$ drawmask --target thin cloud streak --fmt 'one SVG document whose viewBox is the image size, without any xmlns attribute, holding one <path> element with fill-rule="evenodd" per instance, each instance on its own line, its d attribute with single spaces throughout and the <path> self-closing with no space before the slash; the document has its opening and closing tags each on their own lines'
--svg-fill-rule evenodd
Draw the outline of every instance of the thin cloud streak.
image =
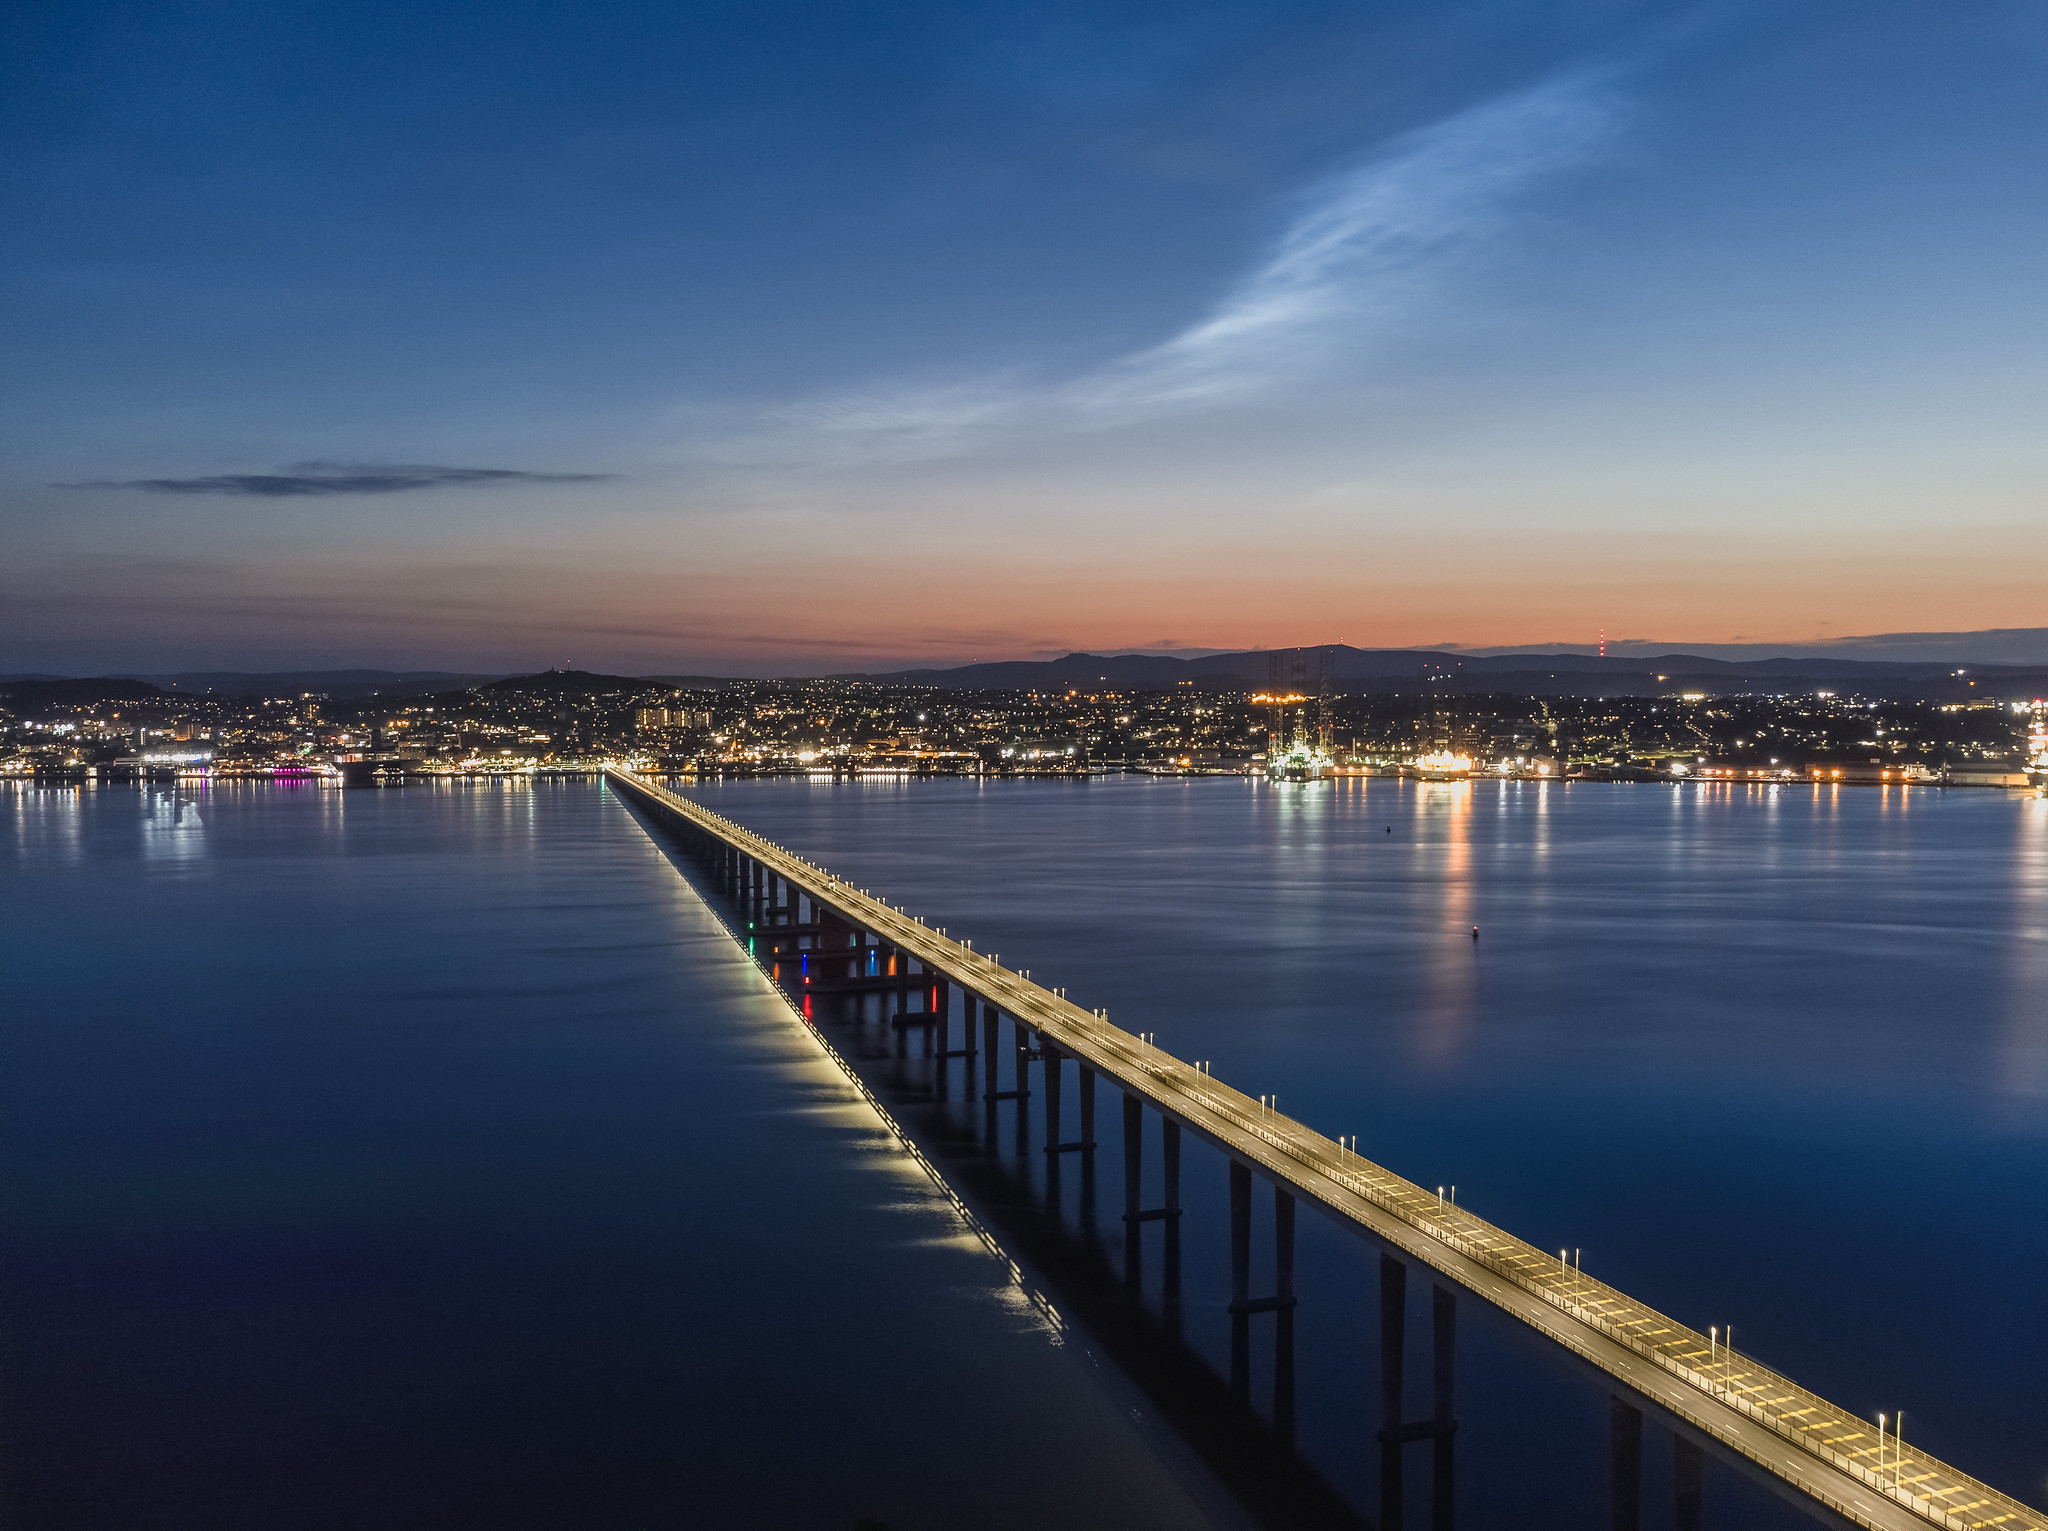
<svg viewBox="0 0 2048 1531">
<path fill-rule="evenodd" d="M 914 461 L 963 454 L 1004 437 L 1103 429 L 1160 413 L 1271 393 L 1369 356 L 1371 348 L 1436 305 L 1453 274 L 1510 226 L 1516 202 L 1543 181 L 1589 162 L 1601 153 L 1619 128 L 1620 113 L 1601 77 L 1582 73 L 1489 101 L 1398 139 L 1369 161 L 1317 184 L 1266 259 L 1225 294 L 1212 312 L 1171 339 L 1064 382 L 1034 384 L 1012 377 L 844 394 L 773 410 L 760 428 L 729 443 L 734 459 L 790 463 Z"/>
<path fill-rule="evenodd" d="M 1430 299 L 1455 257 L 1505 229 L 1514 199 L 1544 178 L 1586 163 L 1615 129 L 1616 113 L 1592 79 L 1573 77 L 1483 104 L 1398 140 L 1389 153 L 1319 185 L 1266 262 L 1229 293 L 1212 315 L 1157 348 L 1139 354 L 1067 390 L 1079 400 L 1133 406 L 1257 392 L 1294 379 L 1362 338 L 1360 328 L 1391 327 Z"/>
<path fill-rule="evenodd" d="M 427 465 L 354 465 L 307 461 L 278 474 L 226 475 L 85 482 L 55 486 L 74 488 L 120 488 L 160 494 L 249 496 L 271 498 L 402 493 L 453 486 L 476 486 L 527 483 L 588 483 L 610 479 L 614 475 L 597 473 L 547 473 L 518 470 Z"/>
</svg>

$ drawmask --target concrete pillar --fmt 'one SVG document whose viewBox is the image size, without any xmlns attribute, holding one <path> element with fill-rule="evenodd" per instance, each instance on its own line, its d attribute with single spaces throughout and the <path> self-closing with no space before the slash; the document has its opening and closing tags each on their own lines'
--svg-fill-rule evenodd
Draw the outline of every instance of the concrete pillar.
<svg viewBox="0 0 2048 1531">
<path fill-rule="evenodd" d="M 1181 1266 L 1179 1202 L 1180 1125 L 1169 1119 L 1162 1119 L 1162 1167 L 1164 1219 L 1164 1247 L 1162 1261 L 1162 1314 L 1170 1331 L 1179 1334 L 1181 1322 Z"/>
<path fill-rule="evenodd" d="M 892 970 L 896 978 L 895 1002 L 891 1023 L 895 1030 L 896 1043 L 895 1050 L 897 1058 L 906 1057 L 908 1053 L 908 1030 L 902 1019 L 908 1012 L 909 979 L 908 975 L 909 957 L 900 947 L 892 945 L 890 949 Z"/>
<path fill-rule="evenodd" d="M 1232 1404 L 1239 1409 L 1249 1408 L 1249 1292 L 1251 1169 L 1233 1159 L 1229 1168 L 1229 1197 L 1231 1288 L 1231 1346 L 1230 1385 Z"/>
<path fill-rule="evenodd" d="M 1295 1197 L 1275 1186 L 1275 1229 L 1276 1311 L 1274 1393 L 1274 1424 L 1283 1441 L 1293 1442 L 1295 1430 L 1294 1326 Z"/>
<path fill-rule="evenodd" d="M 1454 1520 L 1454 1464 L 1453 1449 L 1455 1432 L 1454 1393 L 1457 1298 L 1455 1290 L 1441 1284 L 1433 1284 L 1434 1414 L 1432 1521 L 1433 1531 L 1452 1531 Z"/>
<path fill-rule="evenodd" d="M 933 1006 L 934 1020 L 930 1028 L 932 1049 L 935 1059 L 935 1081 L 943 1091 L 948 1072 L 946 1055 L 950 1045 L 950 995 L 948 981 L 942 976 L 933 975 L 927 1001 Z"/>
<path fill-rule="evenodd" d="M 1013 1017 L 1012 1022 L 1015 1051 L 1016 1149 L 1020 1157 L 1028 1151 L 1029 1133 L 1029 1073 L 1032 1038 L 1030 1028 L 1021 1018 Z"/>
<path fill-rule="evenodd" d="M 1676 1531 L 1702 1531 L 1702 1484 L 1704 1460 L 1702 1451 L 1696 1443 L 1682 1436 L 1673 1435 L 1675 1505 L 1674 1522 Z"/>
<path fill-rule="evenodd" d="M 999 1009 L 994 1004 L 984 1002 L 982 1012 L 982 1054 L 985 1101 L 989 1115 L 993 1118 L 999 1086 L 999 1061 L 998 1039 Z"/>
<path fill-rule="evenodd" d="M 1138 1095 L 1126 1092 L 1123 1097 L 1123 1146 L 1125 1181 L 1125 1216 L 1128 1223 L 1135 1227 L 1140 1213 L 1143 1121 L 1143 1101 Z"/>
<path fill-rule="evenodd" d="M 1403 1519 L 1402 1443 L 1405 1352 L 1406 1264 L 1383 1252 L 1380 1259 L 1381 1446 L 1380 1531 L 1400 1531 Z"/>
<path fill-rule="evenodd" d="M 1124 1277 L 1127 1290 L 1134 1298 L 1141 1290 L 1142 1225 L 1140 1221 L 1142 1173 L 1143 1104 L 1140 1096 L 1127 1092 L 1123 1095 L 1123 1147 L 1125 1202 L 1125 1262 Z"/>
<path fill-rule="evenodd" d="M 1062 1141 L 1062 1115 L 1063 1057 L 1050 1042 L 1041 1036 L 1039 1047 L 1042 1057 L 1042 1085 L 1045 1097 L 1045 1153 L 1057 1157 Z"/>
<path fill-rule="evenodd" d="M 1095 1146 L 1095 1129 L 1096 1074 L 1094 1070 L 1082 1064 L 1076 1063 L 1079 1079 L 1080 1141 L 1086 1151 L 1091 1153 Z"/>
<path fill-rule="evenodd" d="M 1617 1395 L 1610 1397 L 1611 1531 L 1640 1531 L 1642 1416 L 1640 1410 Z"/>
</svg>

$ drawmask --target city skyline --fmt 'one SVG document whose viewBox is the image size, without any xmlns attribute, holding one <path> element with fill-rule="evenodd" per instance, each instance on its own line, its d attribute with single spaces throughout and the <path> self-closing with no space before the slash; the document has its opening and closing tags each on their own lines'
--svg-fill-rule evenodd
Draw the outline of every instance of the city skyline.
<svg viewBox="0 0 2048 1531">
<path fill-rule="evenodd" d="M 1595 630 L 1804 649 L 1852 635 L 2028 628 L 2040 622 L 2044 301 L 2032 276 L 2048 201 L 2031 169 L 2048 145 L 2048 33 L 2036 7 L 1804 9 L 1688 4 L 1576 7 L 1506 19 L 1485 6 L 1213 6 L 836 13 L 791 6 L 734 17 L 624 5 L 603 14 L 359 6 L 343 18 L 28 14 L 0 121 L 7 143 L 5 568 L 0 668 L 22 672 L 373 665 L 786 673 L 903 668 L 1089 649 L 1586 644 Z"/>
</svg>

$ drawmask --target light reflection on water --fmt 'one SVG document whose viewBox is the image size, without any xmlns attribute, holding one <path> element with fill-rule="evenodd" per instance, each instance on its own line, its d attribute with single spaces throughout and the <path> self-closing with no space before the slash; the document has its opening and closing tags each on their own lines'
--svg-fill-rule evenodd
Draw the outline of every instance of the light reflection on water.
<svg viewBox="0 0 2048 1531">
<path fill-rule="evenodd" d="M 236 782 L 160 789 L 0 787 L 0 1046 L 1 1202 L 0 1522 L 45 1531 L 182 1528 L 851 1526 L 865 1514 L 901 1527 L 1074 1525 L 1184 1531 L 1229 1524 L 1097 1378 L 1083 1349 L 1065 1344 L 857 1096 L 637 824 L 594 784 L 499 782 L 383 790 Z"/>
<path fill-rule="evenodd" d="M 1359 1131 L 1361 1151 L 1424 1184 L 1457 1183 L 1472 1209 L 1541 1245 L 1585 1248 L 1587 1269 L 1699 1327 L 1735 1322 L 1748 1351 L 1861 1413 L 1905 1408 L 1926 1447 L 2029 1499 L 2048 1497 L 2048 1456 L 2033 1399 L 2048 1360 L 2048 1317 L 2036 1273 L 2048 1263 L 2048 802 L 1973 790 L 1360 781 L 1277 788 L 1253 781 L 1112 779 L 1087 782 L 725 782 L 687 788 L 710 805 L 1053 983 L 1253 1094 L 1277 1091 L 1289 1113 L 1328 1133 Z"/>
</svg>

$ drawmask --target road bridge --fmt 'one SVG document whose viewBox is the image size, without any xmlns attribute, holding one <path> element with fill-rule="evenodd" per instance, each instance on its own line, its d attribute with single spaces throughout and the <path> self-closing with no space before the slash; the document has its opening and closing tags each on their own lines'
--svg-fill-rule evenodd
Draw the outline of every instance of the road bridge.
<svg viewBox="0 0 2048 1531">
<path fill-rule="evenodd" d="M 1103 1079 L 1124 1094 L 1127 1227 L 1178 1216 L 1179 1135 L 1189 1132 L 1227 1156 L 1231 1167 L 1232 1387 L 1246 1388 L 1250 1317 L 1268 1312 L 1291 1324 L 1294 1208 L 1302 1202 L 1381 1248 L 1382 1531 L 1400 1526 L 1403 1446 L 1432 1443 L 1437 1523 L 1448 1527 L 1454 1428 L 1452 1363 L 1457 1295 L 1475 1295 L 1608 1376 L 1618 1391 L 1613 1413 L 1616 1527 L 1633 1531 L 1632 1475 L 1639 1470 L 1641 1416 L 1634 1400 L 1647 1400 L 1812 1505 L 1872 1531 L 2048 1531 L 2048 1516 L 1911 1447 L 1768 1368 L 1538 1249 L 1219 1080 L 818 866 L 638 774 L 612 768 L 607 779 L 681 838 L 725 891 L 749 911 L 779 979 L 794 996 L 894 986 L 897 1021 L 927 1020 L 938 1053 L 982 1061 L 985 1100 L 1029 1098 L 1027 1063 L 1040 1062 L 1049 1154 L 1092 1145 L 1095 1083 Z M 1431 1412 L 1409 1420 L 1402 1371 L 1405 1282 L 1412 1267 L 1431 1278 L 1436 1366 Z M 1248 1291 L 1252 1178 L 1274 1187 L 1277 1292 L 1256 1298 Z M 1142 1113 L 1158 1113 L 1167 1165 L 1166 1206 L 1138 1206 Z M 1680 1531 L 1699 1520 L 1698 1450 L 1680 1437 L 1677 1478 Z M 1061 1083 L 1067 1059 L 1079 1068 L 1083 1142 L 1062 1142 Z M 1014 1028 L 1014 1090 L 998 1091 L 998 1023 L 1007 1014 Z M 948 988 L 962 991 L 965 1047 L 950 1050 Z"/>
</svg>

